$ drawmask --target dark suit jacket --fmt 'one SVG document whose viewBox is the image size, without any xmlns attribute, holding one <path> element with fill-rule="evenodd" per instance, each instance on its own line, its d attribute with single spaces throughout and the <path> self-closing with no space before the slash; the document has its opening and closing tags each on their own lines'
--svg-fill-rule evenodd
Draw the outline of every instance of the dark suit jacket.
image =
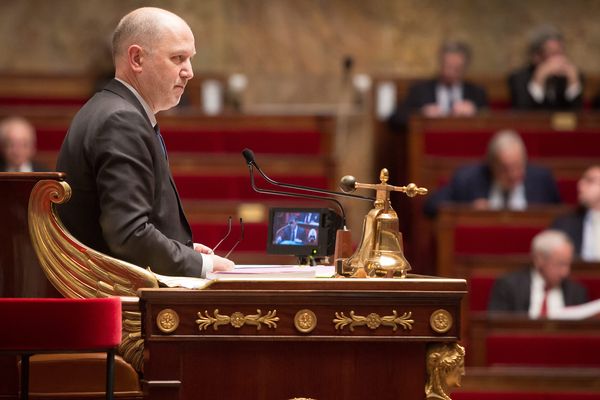
<svg viewBox="0 0 600 400">
<path fill-rule="evenodd" d="M 112 80 L 104 89 L 93 96 L 75 116 L 60 151 L 56 170 L 66 172 L 68 182 L 74 191 L 71 200 L 59 208 L 60 217 L 71 233 L 85 244 L 95 249 L 145 268 L 149 266 L 156 273 L 179 276 L 200 276 L 202 269 L 202 256 L 194 251 L 190 227 L 186 219 L 166 160 L 158 138 L 142 106 L 133 93 L 118 81 Z"/>
<path fill-rule="evenodd" d="M 405 100 L 396 110 L 390 118 L 389 123 L 392 129 L 397 131 L 406 129 L 410 113 L 419 112 L 424 105 L 436 102 L 436 87 L 438 83 L 438 79 L 431 79 L 411 85 Z M 468 82 L 463 82 L 463 99 L 472 101 L 478 110 L 484 108 L 488 105 L 486 92 L 483 88 Z"/>
<path fill-rule="evenodd" d="M 493 182 L 491 170 L 486 163 L 465 166 L 458 169 L 453 176 L 449 184 L 440 189 L 426 200 L 425 207 L 425 213 L 430 216 L 436 215 L 439 207 L 442 203 L 470 203 L 479 198 L 488 198 Z M 549 169 L 535 165 L 527 164 L 524 181 L 526 201 L 530 204 L 549 204 L 560 203 L 560 197 L 556 183 Z"/>
<path fill-rule="evenodd" d="M 569 214 L 561 216 L 555 219 L 551 225 L 551 229 L 556 229 L 562 231 L 569 236 L 569 237 L 573 242 L 575 248 L 575 252 L 577 255 L 581 255 L 581 251 L 583 239 L 583 229 L 584 219 L 587 212 L 586 208 L 580 206 L 573 212 Z"/>
<path fill-rule="evenodd" d="M 567 86 L 566 78 L 562 77 L 553 77 L 548 79 L 546 83 L 545 96 L 544 100 L 541 104 L 535 101 L 529 92 L 528 86 L 535 69 L 534 64 L 529 66 L 519 69 L 510 74 L 508 81 L 511 99 L 511 104 L 513 108 L 523 110 L 560 110 L 581 109 L 583 102 L 581 94 L 572 100 L 567 100 L 565 93 Z"/>
<path fill-rule="evenodd" d="M 302 243 L 306 243 L 307 239 L 307 235 L 305 229 L 297 225 L 296 238 L 294 239 L 302 241 Z M 287 241 L 292 240 L 292 230 L 291 225 L 287 225 L 282 231 L 281 237 L 283 241 Z"/>
<path fill-rule="evenodd" d="M 488 311 L 519 312 L 526 313 L 529 311 L 531 290 L 531 268 L 524 269 L 510 273 L 497 279 L 493 286 L 488 307 Z M 588 301 L 587 290 L 578 283 L 566 278 L 561 284 L 565 305 L 570 306 L 584 303 Z"/>
</svg>

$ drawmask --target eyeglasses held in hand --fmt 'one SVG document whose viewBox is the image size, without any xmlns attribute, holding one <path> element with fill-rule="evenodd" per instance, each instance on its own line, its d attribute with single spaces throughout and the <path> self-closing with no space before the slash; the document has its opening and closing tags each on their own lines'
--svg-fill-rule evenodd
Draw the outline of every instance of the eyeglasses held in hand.
<svg viewBox="0 0 600 400">
<path fill-rule="evenodd" d="M 236 242 L 232 247 L 226 254 L 223 258 L 228 258 L 230 255 L 242 240 L 243 240 L 244 236 L 244 228 L 243 219 L 241 218 L 239 219 L 240 225 L 240 235 L 237 241 Z M 213 251 L 216 251 L 219 246 L 225 241 L 230 234 L 232 229 L 232 218 L 233 217 L 229 216 L 227 224 L 227 231 L 224 237 L 213 247 Z"/>
</svg>

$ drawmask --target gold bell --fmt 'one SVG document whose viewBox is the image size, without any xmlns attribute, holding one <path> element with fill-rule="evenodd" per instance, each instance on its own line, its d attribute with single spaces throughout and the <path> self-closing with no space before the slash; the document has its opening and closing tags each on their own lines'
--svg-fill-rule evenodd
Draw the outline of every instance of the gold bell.
<svg viewBox="0 0 600 400">
<path fill-rule="evenodd" d="M 352 277 L 385 277 L 390 278 L 397 277 L 404 278 L 411 269 L 410 264 L 404 256 L 402 235 L 399 229 L 399 223 L 397 215 L 391 206 L 390 199 L 390 191 L 396 191 L 405 193 L 410 197 L 427 194 L 427 189 L 417 187 L 413 182 L 406 186 L 395 186 L 387 184 L 389 173 L 385 168 L 380 171 L 380 184 L 370 184 L 358 183 L 353 176 L 346 176 L 341 179 L 340 187 L 346 192 L 351 192 L 358 188 L 376 189 L 376 199 L 374 203 L 374 207 L 365 217 L 359 246 L 353 255 L 342 261 L 341 273 L 345 276 Z"/>
</svg>

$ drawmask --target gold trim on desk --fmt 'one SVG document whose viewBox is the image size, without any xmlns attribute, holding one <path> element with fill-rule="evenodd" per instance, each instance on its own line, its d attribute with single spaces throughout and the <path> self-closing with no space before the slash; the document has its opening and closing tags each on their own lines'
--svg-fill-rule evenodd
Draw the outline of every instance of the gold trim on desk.
<svg viewBox="0 0 600 400">
<path fill-rule="evenodd" d="M 207 310 L 205 310 L 204 315 L 200 312 L 198 312 L 198 318 L 196 322 L 200 331 L 205 330 L 212 325 L 215 332 L 222 325 L 230 325 L 238 329 L 246 324 L 256 326 L 257 331 L 261 329 L 263 323 L 269 328 L 277 329 L 277 323 L 280 318 L 276 316 L 277 310 L 268 311 L 264 316 L 259 308 L 256 315 L 245 315 L 240 312 L 234 312 L 231 316 L 219 314 L 219 309 L 215 309 L 213 312 L 214 317 L 210 316 Z"/>
<path fill-rule="evenodd" d="M 351 310 L 349 316 L 345 316 L 343 312 L 336 312 L 333 321 L 336 330 L 342 330 L 349 325 L 349 329 L 352 333 L 355 326 L 367 326 L 369 329 L 374 330 L 382 326 L 392 327 L 393 332 L 397 330 L 399 326 L 406 330 L 412 330 L 414 322 L 412 318 L 412 312 L 406 312 L 399 316 L 396 310 L 393 310 L 392 315 L 382 317 L 375 313 L 371 313 L 366 316 L 355 315 L 355 311 Z"/>
</svg>

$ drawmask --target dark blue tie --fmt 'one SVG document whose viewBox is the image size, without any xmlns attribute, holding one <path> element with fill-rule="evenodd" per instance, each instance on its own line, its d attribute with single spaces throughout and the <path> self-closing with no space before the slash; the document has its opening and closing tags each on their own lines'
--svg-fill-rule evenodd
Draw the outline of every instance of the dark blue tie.
<svg viewBox="0 0 600 400">
<path fill-rule="evenodd" d="M 166 148 L 163 138 L 160 132 L 159 126 L 157 123 L 154 127 L 155 132 L 158 138 L 161 145 L 162 150 L 164 155 L 167 160 L 168 158 Z"/>
</svg>

